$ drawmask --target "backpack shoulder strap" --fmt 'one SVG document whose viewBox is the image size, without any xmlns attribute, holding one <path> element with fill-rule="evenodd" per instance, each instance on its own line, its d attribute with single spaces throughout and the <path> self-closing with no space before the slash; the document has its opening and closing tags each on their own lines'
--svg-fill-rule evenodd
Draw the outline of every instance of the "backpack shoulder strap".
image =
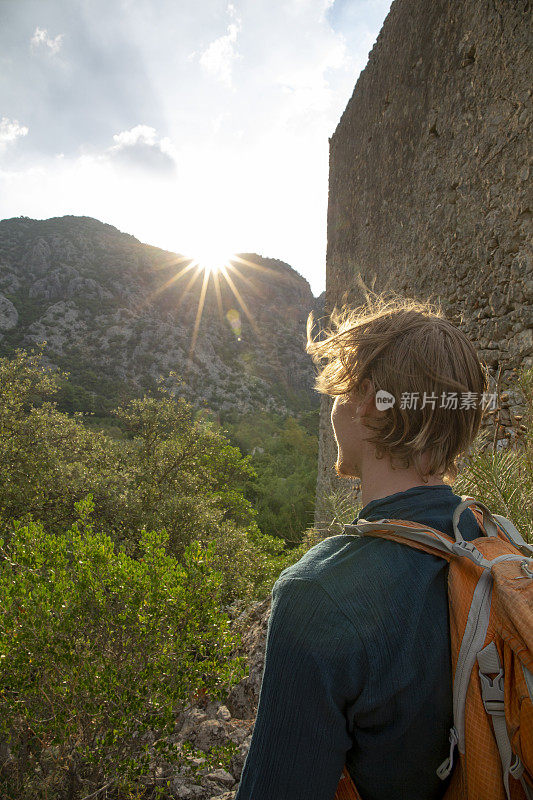
<svg viewBox="0 0 533 800">
<path fill-rule="evenodd" d="M 454 531 L 456 539 L 462 538 L 457 526 L 459 518 L 463 511 L 470 506 L 477 519 L 482 525 L 487 536 L 499 536 L 500 532 L 521 552 L 527 556 L 533 555 L 533 545 L 528 544 L 512 522 L 512 521 L 500 515 L 492 513 L 485 504 L 466 495 L 461 497 L 461 502 L 456 508 L 453 517 Z M 479 509 L 482 513 L 482 520 L 477 512 Z"/>
<path fill-rule="evenodd" d="M 429 526 L 422 527 L 403 520 L 393 520 L 385 519 L 372 522 L 361 519 L 354 525 L 344 525 L 344 533 L 360 536 L 374 536 L 389 539 L 410 545 L 449 560 L 455 556 L 464 556 L 479 566 L 490 570 L 491 564 L 475 546 L 472 542 L 463 540 L 455 541 Z"/>
<path fill-rule="evenodd" d="M 527 543 L 512 522 L 508 519 L 498 514 L 493 514 L 494 518 L 510 542 L 515 545 L 520 552 L 527 556 L 533 556 L 533 545 Z"/>
<path fill-rule="evenodd" d="M 459 520 L 462 514 L 466 509 L 470 508 L 482 530 L 486 536 L 498 538 L 498 528 L 493 515 L 485 504 L 467 495 L 461 496 L 461 502 L 455 508 L 452 519 L 453 528 L 456 541 L 464 539 L 458 527 Z"/>
<path fill-rule="evenodd" d="M 460 517 L 466 509 L 470 508 L 482 530 L 480 532 L 490 537 L 501 538 L 501 534 L 517 548 L 519 552 L 530 558 L 533 556 L 533 545 L 527 543 L 511 521 L 503 516 L 492 513 L 485 504 L 465 494 L 454 511 L 452 520 L 455 542 L 451 538 L 429 526 L 420 526 L 415 523 L 403 520 L 384 519 L 371 522 L 360 518 L 356 524 L 343 526 L 346 534 L 377 536 L 397 540 L 443 557 L 449 560 L 454 556 L 465 556 L 475 563 L 487 569 L 492 565 L 479 551 L 472 542 L 465 541 L 458 526 Z"/>
</svg>

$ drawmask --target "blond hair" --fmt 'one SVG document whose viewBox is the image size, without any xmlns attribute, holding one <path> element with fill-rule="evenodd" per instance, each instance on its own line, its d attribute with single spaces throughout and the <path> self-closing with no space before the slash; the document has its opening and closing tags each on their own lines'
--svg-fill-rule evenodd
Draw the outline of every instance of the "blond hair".
<svg viewBox="0 0 533 800">
<path fill-rule="evenodd" d="M 482 399 L 488 388 L 488 372 L 479 360 L 475 348 L 463 332 L 444 317 L 440 307 L 410 299 L 399 299 L 367 294 L 367 304 L 355 309 L 334 310 L 328 329 L 313 338 L 314 319 L 311 313 L 307 325 L 307 351 L 321 367 L 314 386 L 319 392 L 332 396 L 348 396 L 354 393 L 360 394 L 362 381 L 369 379 L 375 391 L 384 390 L 394 396 L 396 402 L 377 416 L 365 416 L 364 421 L 373 434 L 367 441 L 375 445 L 378 459 L 388 454 L 394 469 L 394 461 L 400 461 L 404 469 L 413 465 L 424 481 L 426 475 L 446 476 L 453 479 L 457 476 L 456 458 L 468 448 L 478 431 L 483 414 Z M 402 407 L 401 398 L 417 392 L 419 400 L 415 409 Z M 457 393 L 457 408 L 447 408 L 441 405 L 443 394 Z M 476 393 L 475 407 L 466 402 L 463 393 Z M 430 452 L 426 470 L 422 469 L 422 454 Z M 436 398 L 436 402 L 429 402 L 422 408 L 424 398 Z"/>
</svg>

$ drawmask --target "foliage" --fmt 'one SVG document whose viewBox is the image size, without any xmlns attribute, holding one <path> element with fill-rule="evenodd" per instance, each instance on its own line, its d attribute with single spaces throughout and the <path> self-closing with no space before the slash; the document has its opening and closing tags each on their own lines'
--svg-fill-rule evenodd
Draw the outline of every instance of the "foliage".
<svg viewBox="0 0 533 800">
<path fill-rule="evenodd" d="M 302 532 L 312 523 L 317 473 L 318 439 L 318 412 L 309 412 L 297 420 L 290 416 L 285 418 L 272 414 L 251 415 L 243 418 L 229 426 L 229 436 L 243 452 L 251 455 L 251 463 L 257 477 L 250 478 L 246 485 L 246 495 L 257 512 L 257 522 L 262 532 L 280 537 L 293 546 L 302 540 Z"/>
<path fill-rule="evenodd" d="M 498 513 L 512 520 L 524 537 L 533 540 L 533 369 L 523 370 L 518 375 L 517 382 L 526 400 L 526 413 L 523 419 L 522 430 L 522 442 L 520 446 L 498 450 L 490 445 L 486 435 L 480 435 L 470 453 L 465 459 L 462 469 L 454 484 L 454 491 L 458 494 L 468 494 L 484 502 L 493 512 Z"/>
<path fill-rule="evenodd" d="M 130 469 L 130 479 L 124 506 L 128 513 L 152 527 L 165 524 L 173 543 L 177 547 L 183 538 L 184 529 L 189 531 L 187 539 L 203 535 L 224 519 L 250 526 L 254 521 L 253 511 L 240 490 L 245 480 L 254 475 L 249 462 L 204 420 L 193 420 L 192 408 L 181 398 L 175 399 L 162 388 L 160 397 L 135 400 L 114 412 L 128 437 L 121 447 L 121 452 Z"/>
<path fill-rule="evenodd" d="M 220 609 L 222 578 L 213 567 L 213 547 L 193 543 L 186 548 L 181 562 L 168 553 L 166 532 L 142 532 L 139 559 L 132 559 L 106 535 L 96 531 L 89 518 L 94 506 L 90 495 L 75 506 L 79 518 L 65 533 L 50 533 L 39 523 L 14 522 L 5 541 L 0 542 L 0 601 L 3 611 L 0 621 L 0 739 L 10 754 L 1 776 L 3 798 L 78 798 L 105 786 L 119 789 L 123 797 L 143 796 L 131 794 L 148 773 L 156 751 L 168 761 L 179 761 L 180 755 L 167 739 L 173 729 L 176 711 L 198 691 L 207 690 L 212 698 L 224 697 L 230 685 L 243 675 L 242 660 L 231 656 L 237 641 L 229 628 L 229 620 Z"/>
<path fill-rule="evenodd" d="M 212 542 L 223 576 L 226 601 L 254 594 L 264 582 L 274 578 L 275 559 L 284 543 L 275 537 L 260 536 L 253 507 L 244 496 L 244 485 L 255 476 L 250 461 L 204 418 L 195 419 L 191 406 L 161 388 L 158 398 L 135 399 L 114 412 L 121 438 L 86 428 L 82 413 L 70 416 L 59 411 L 51 399 L 67 375 L 44 368 L 40 352 L 18 351 L 15 359 L 0 359 L 0 456 L 3 466 L 0 476 L 0 529 L 5 529 L 11 519 L 38 519 L 50 533 L 62 531 L 74 522 L 74 504 L 90 492 L 94 499 L 93 523 L 96 530 L 106 532 L 114 541 L 123 543 L 129 555 L 136 556 L 142 529 L 167 530 L 169 551 L 179 557 L 192 541 Z"/>
<path fill-rule="evenodd" d="M 352 523 L 359 513 L 361 509 L 361 504 L 358 500 L 358 496 L 355 488 L 350 481 L 336 487 L 331 486 L 328 493 L 322 498 L 322 520 L 316 520 L 316 527 L 326 535 L 334 535 L 342 533 L 345 525 Z"/>
<path fill-rule="evenodd" d="M 0 359 L 0 458 L 3 468 L 0 473 L 0 519 L 4 527 L 12 519 L 30 514 L 42 521 L 49 530 L 62 529 L 74 521 L 74 503 L 91 490 L 97 499 L 98 519 L 109 524 L 112 531 L 113 497 L 117 483 L 109 478 L 119 462 L 119 453 L 115 444 L 101 435 L 88 432 L 83 425 L 83 418 L 80 413 L 70 417 L 59 412 L 50 399 L 55 393 L 59 384 L 66 376 L 58 372 L 54 373 L 42 365 L 42 353 L 18 351 L 13 359 Z"/>
</svg>

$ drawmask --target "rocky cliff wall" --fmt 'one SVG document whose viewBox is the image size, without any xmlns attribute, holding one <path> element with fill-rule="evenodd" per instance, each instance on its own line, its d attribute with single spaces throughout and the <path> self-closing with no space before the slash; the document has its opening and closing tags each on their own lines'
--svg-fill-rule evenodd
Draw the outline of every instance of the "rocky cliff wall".
<svg viewBox="0 0 533 800">
<path fill-rule="evenodd" d="M 470 336 L 493 374 L 500 369 L 503 386 L 511 379 L 513 368 L 533 364 L 533 263 L 531 245 L 532 202 L 530 172 L 532 102 L 531 3 L 524 0 L 432 0 L 395 0 L 330 144 L 330 167 L 326 307 L 365 301 L 357 276 L 377 292 L 390 289 L 408 296 L 441 301 L 446 314 Z M 321 523 L 326 512 L 324 498 L 338 482 L 332 470 L 336 452 L 330 430 L 328 400 L 322 406 L 320 457 L 316 517 Z M 500 432 L 502 438 L 512 435 L 513 412 L 520 412 L 519 398 L 511 396 L 502 414 L 507 425 Z"/>
</svg>

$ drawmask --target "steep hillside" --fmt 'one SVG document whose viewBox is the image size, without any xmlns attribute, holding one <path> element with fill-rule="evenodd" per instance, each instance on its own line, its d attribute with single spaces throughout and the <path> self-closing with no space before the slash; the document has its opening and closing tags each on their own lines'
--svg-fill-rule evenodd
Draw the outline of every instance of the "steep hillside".
<svg viewBox="0 0 533 800">
<path fill-rule="evenodd" d="M 310 310 L 321 313 L 322 298 L 314 299 L 307 281 L 284 262 L 247 253 L 234 258 L 225 275 L 210 275 L 181 256 L 139 242 L 136 238 L 91 218 L 69 216 L 40 221 L 22 217 L 0 221 L 0 355 L 10 355 L 16 347 L 28 348 L 44 340 L 46 360 L 72 373 L 62 398 L 65 408 L 91 410 L 103 414 L 121 399 L 155 389 L 161 376 L 172 389 L 199 407 L 207 407 L 216 412 L 293 411 L 312 408 L 319 402 L 312 388 L 313 366 L 305 351 L 305 322 Z M 170 371 L 179 377 L 168 378 Z"/>
</svg>

